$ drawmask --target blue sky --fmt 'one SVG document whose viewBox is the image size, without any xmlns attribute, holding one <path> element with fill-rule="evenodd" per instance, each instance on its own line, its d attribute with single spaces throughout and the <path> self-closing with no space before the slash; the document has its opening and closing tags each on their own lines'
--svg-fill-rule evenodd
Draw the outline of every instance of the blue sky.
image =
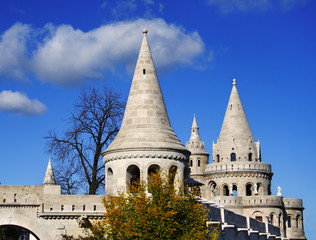
<svg viewBox="0 0 316 240">
<path fill-rule="evenodd" d="M 201 136 L 206 145 L 207 151 L 211 154 L 211 143 L 218 138 L 232 84 L 232 78 L 237 78 L 237 87 L 251 128 L 255 139 L 260 139 L 262 148 L 262 160 L 271 164 L 274 175 L 272 181 L 272 193 L 276 195 L 277 187 L 281 185 L 283 196 L 303 198 L 306 236 L 310 239 L 316 239 L 316 214 L 314 185 L 316 181 L 315 165 L 316 131 L 315 123 L 316 113 L 316 96 L 314 92 L 316 75 L 316 2 L 311 0 L 233 0 L 163 1 L 153 0 L 83 1 L 71 0 L 65 1 L 3 0 L 0 4 L 0 152 L 1 159 L 0 184 L 42 184 L 49 155 L 44 149 L 45 145 L 44 137 L 51 128 L 61 132 L 67 128 L 64 121 L 81 89 L 87 86 L 101 87 L 105 85 L 115 88 L 127 97 L 142 37 L 142 29 L 147 27 L 149 41 L 172 127 L 183 144 L 189 139 L 193 115 L 196 114 Z"/>
</svg>

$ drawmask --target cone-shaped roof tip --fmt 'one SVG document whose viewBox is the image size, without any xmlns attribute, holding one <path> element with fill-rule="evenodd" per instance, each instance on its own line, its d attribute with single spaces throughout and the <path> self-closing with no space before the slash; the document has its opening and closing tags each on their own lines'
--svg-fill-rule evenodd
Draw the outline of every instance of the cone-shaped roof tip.
<svg viewBox="0 0 316 240">
<path fill-rule="evenodd" d="M 204 147 L 204 142 L 201 141 L 199 133 L 199 128 L 196 119 L 196 115 L 194 114 L 193 122 L 192 124 L 191 131 L 191 135 L 189 140 L 186 145 L 188 150 L 191 151 L 192 154 L 207 154 Z"/>
<path fill-rule="evenodd" d="M 54 175 L 52 166 L 50 157 L 49 156 L 49 160 L 45 176 L 44 180 L 43 185 L 56 185 L 56 183 Z"/>
<path fill-rule="evenodd" d="M 192 128 L 198 128 L 197 122 L 196 119 L 196 114 L 194 114 L 194 120 L 193 118 Z"/>
<path fill-rule="evenodd" d="M 175 134 L 171 128 L 168 116 L 157 76 L 149 45 L 147 39 L 147 29 L 143 29 L 143 34 L 144 34 L 130 90 L 120 130 L 119 132 L 108 148 L 105 150 L 104 154 L 114 151 L 138 150 L 151 149 L 174 149 L 183 151 L 187 151 Z"/>
<path fill-rule="evenodd" d="M 236 83 L 236 79 L 233 79 L 232 88 L 228 103 L 219 138 L 222 141 L 226 141 L 230 142 L 232 137 L 236 138 L 240 140 L 243 139 L 247 142 L 251 137 L 251 141 L 255 142 L 254 141 L 248 122 L 237 90 Z"/>
</svg>

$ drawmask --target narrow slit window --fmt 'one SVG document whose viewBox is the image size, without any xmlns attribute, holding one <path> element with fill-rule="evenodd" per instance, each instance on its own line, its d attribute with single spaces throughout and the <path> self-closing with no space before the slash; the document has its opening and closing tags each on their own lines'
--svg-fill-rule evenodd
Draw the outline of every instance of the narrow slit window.
<svg viewBox="0 0 316 240">
<path fill-rule="evenodd" d="M 143 69 L 143 73 L 145 76 L 146 73 L 146 69 Z"/>
<path fill-rule="evenodd" d="M 234 161 L 236 161 L 236 154 L 235 153 L 231 153 L 231 159 L 232 163 Z"/>
</svg>

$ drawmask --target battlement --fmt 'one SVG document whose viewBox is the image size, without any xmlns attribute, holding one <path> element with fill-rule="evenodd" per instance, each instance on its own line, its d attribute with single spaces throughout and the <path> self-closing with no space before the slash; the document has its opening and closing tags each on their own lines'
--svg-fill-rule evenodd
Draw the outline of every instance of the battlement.
<svg viewBox="0 0 316 240">
<path fill-rule="evenodd" d="M 259 162 L 254 162 L 250 163 L 250 162 L 239 163 L 233 162 L 235 163 L 214 163 L 207 165 L 207 167 L 205 173 L 208 174 L 218 172 L 223 172 L 242 171 L 249 171 L 262 172 L 271 173 L 271 165 L 267 163 Z"/>
</svg>

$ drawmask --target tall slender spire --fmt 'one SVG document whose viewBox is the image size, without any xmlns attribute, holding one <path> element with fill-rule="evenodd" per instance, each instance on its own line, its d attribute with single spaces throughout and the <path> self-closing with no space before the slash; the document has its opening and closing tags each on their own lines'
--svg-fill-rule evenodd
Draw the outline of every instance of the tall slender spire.
<svg viewBox="0 0 316 240">
<path fill-rule="evenodd" d="M 259 143 L 255 142 L 247 120 L 236 86 L 236 79 L 233 79 L 232 88 L 226 111 L 224 119 L 218 140 L 218 144 L 213 144 L 213 154 L 221 152 L 220 156 L 224 159 L 230 159 L 230 155 L 233 153 L 236 154 L 237 158 L 236 160 L 248 160 L 246 161 L 259 160 L 260 162 L 260 158 Z"/>
<path fill-rule="evenodd" d="M 194 153 L 202 153 L 200 154 L 206 153 L 205 149 L 204 142 L 201 141 L 199 133 L 199 128 L 197 124 L 196 117 L 196 116 L 194 113 L 193 123 L 192 123 L 190 140 L 187 142 L 186 146 L 189 151 L 191 151 L 192 155 Z"/>
<path fill-rule="evenodd" d="M 43 185 L 56 185 L 56 183 L 54 175 L 50 157 L 49 156 L 49 160 L 45 176 L 44 180 Z"/>
<path fill-rule="evenodd" d="M 104 153 L 105 154 L 112 151 L 135 150 L 150 148 L 161 148 L 182 150 L 187 151 L 176 136 L 171 127 L 161 91 L 152 57 L 147 38 L 147 30 L 143 30 L 143 38 L 135 70 L 129 95 L 122 123 L 119 133 Z"/>
</svg>

